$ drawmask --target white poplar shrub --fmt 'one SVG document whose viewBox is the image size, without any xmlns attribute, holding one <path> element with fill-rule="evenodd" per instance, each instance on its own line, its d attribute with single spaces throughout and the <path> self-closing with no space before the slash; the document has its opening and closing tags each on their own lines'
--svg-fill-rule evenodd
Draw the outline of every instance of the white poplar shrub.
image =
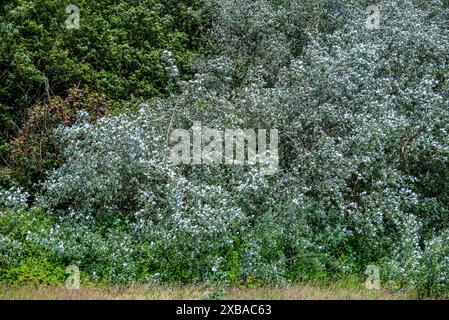
<svg viewBox="0 0 449 320">
<path fill-rule="evenodd" d="M 381 14 L 379 29 L 366 28 L 366 7 L 372 3 L 349 2 L 336 5 L 329 2 L 298 1 L 293 4 L 264 0 L 249 1 L 209 0 L 212 27 L 209 37 L 215 50 L 195 63 L 196 75 L 190 80 L 178 80 L 170 98 L 142 105 L 138 114 L 107 116 L 93 125 L 81 120 L 75 126 L 57 128 L 55 136 L 64 146 L 64 164 L 51 173 L 43 185 L 37 204 L 60 219 L 64 228 L 52 229 L 50 238 L 40 234 L 30 235 L 28 240 L 83 266 L 91 276 L 126 282 L 137 280 L 179 281 L 237 281 L 238 276 L 280 283 L 288 281 L 338 278 L 350 274 L 362 275 L 367 265 L 378 264 L 381 268 L 382 281 L 393 288 L 417 288 L 427 295 L 448 295 L 447 275 L 449 180 L 449 110 L 448 55 L 449 49 L 448 6 L 442 1 L 383 0 L 378 2 Z M 176 128 L 189 129 L 195 120 L 210 128 L 275 128 L 279 130 L 280 171 L 273 176 L 262 176 L 256 166 L 196 165 L 174 166 L 169 160 L 169 133 Z"/>
</svg>

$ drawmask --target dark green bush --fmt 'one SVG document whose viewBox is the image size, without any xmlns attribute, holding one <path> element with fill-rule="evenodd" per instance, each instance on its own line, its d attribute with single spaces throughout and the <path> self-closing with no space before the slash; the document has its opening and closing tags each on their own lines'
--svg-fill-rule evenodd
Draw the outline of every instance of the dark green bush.
<svg viewBox="0 0 449 320">
<path fill-rule="evenodd" d="M 54 95 L 65 98 L 69 89 L 76 85 L 89 88 L 93 92 L 104 94 L 113 101 L 111 107 L 119 108 L 121 101 L 128 101 L 134 98 L 149 99 L 166 95 L 166 78 L 165 70 L 166 63 L 161 57 L 163 50 L 171 50 L 178 66 L 183 73 L 188 73 L 188 64 L 199 49 L 200 18 L 196 13 L 202 1 L 198 0 L 167 1 L 151 0 L 116 1 L 112 0 L 87 1 L 81 0 L 69 2 L 62 0 L 3 0 L 0 5 L 0 125 L 2 129 L 0 135 L 0 159 L 5 166 L 9 153 L 9 140 L 17 134 L 26 118 L 28 108 L 34 104 L 46 103 Z M 66 29 L 65 22 L 68 16 L 65 10 L 68 4 L 79 5 L 81 20 L 80 29 Z"/>
</svg>

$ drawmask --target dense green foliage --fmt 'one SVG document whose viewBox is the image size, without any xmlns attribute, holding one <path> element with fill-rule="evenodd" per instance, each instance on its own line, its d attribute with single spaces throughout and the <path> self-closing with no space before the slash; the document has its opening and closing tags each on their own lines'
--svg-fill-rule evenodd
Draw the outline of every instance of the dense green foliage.
<svg viewBox="0 0 449 320">
<path fill-rule="evenodd" d="M 59 280 L 61 267 L 76 263 L 89 280 L 108 283 L 155 282 L 204 282 L 253 285 L 302 281 L 333 281 L 352 275 L 362 279 L 367 265 L 379 265 L 383 285 L 393 289 L 413 289 L 423 296 L 449 296 L 449 9 L 446 1 L 381 0 L 380 29 L 366 28 L 368 2 L 335 3 L 330 1 L 208 0 L 200 7 L 202 40 L 196 39 L 196 28 L 185 38 L 203 45 L 203 55 L 190 61 L 192 43 L 180 41 L 177 45 L 156 38 L 159 69 L 147 69 L 151 76 L 133 78 L 108 64 L 96 69 L 94 78 L 83 82 L 91 91 L 78 91 L 79 99 L 53 99 L 32 108 L 35 113 L 56 106 L 73 111 L 68 123 L 60 114 L 28 117 L 15 146 L 26 159 L 14 168 L 21 187 L 2 191 L 0 200 L 5 209 L 0 215 L 0 280 L 7 282 L 22 282 L 32 278 L 49 284 Z M 257 165 L 173 165 L 168 159 L 170 151 L 169 132 L 176 128 L 189 129 L 195 120 L 210 128 L 276 128 L 279 132 L 279 172 L 269 177 L 261 174 Z M 33 146 L 43 138 L 52 149 L 45 149 L 52 164 L 46 165 L 36 160 L 24 145 Z M 30 189 L 26 174 L 36 165 L 54 170 L 30 179 L 41 182 Z M 131 18 L 117 21 L 126 30 L 134 30 L 129 21 L 138 16 L 131 1 L 127 3 Z M 138 112 L 128 112 L 132 97 L 129 91 L 149 100 L 139 105 Z M 51 131 L 28 132 L 44 119 L 49 119 Z M 119 104 L 122 112 L 104 116 L 101 110 Z M 90 71 L 77 69 L 82 77 L 88 77 Z M 132 54 L 140 66 L 146 59 Z M 137 38 L 136 45 L 142 45 L 146 38 Z M 96 65 L 94 55 L 87 65 Z M 188 73 L 186 60 L 192 62 Z"/>
<path fill-rule="evenodd" d="M 37 0 L 3 0 L 0 6 L 0 124 L 2 129 L 0 139 L 0 155 L 5 163 L 9 154 L 9 140 L 16 135 L 26 118 L 28 108 L 36 103 L 45 102 L 55 95 L 65 98 L 69 89 L 75 85 L 88 88 L 93 92 L 106 95 L 112 102 L 110 109 L 120 107 L 123 101 L 129 102 L 135 99 L 149 99 L 166 94 L 166 63 L 162 57 L 163 50 L 171 50 L 179 68 L 184 74 L 188 72 L 188 63 L 197 53 L 199 42 L 199 18 L 197 11 L 200 1 L 194 0 L 176 1 L 140 0 L 126 1 L 104 0 L 95 1 Z M 65 10 L 69 3 L 80 7 L 80 29 L 66 29 L 65 22 L 68 16 Z"/>
</svg>

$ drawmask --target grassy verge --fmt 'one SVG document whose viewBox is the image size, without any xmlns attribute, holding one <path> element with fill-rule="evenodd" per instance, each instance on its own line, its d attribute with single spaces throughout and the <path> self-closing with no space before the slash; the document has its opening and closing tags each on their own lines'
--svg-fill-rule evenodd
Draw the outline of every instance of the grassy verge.
<svg viewBox="0 0 449 320">
<path fill-rule="evenodd" d="M 99 299 L 104 300 L 139 300 L 146 299 L 150 300 L 157 299 L 161 300 L 182 299 L 190 300 L 205 299 L 214 291 L 204 285 L 185 285 L 181 286 L 132 286 L 125 288 L 118 288 L 82 287 L 77 290 L 70 290 L 62 286 L 34 286 L 0 287 L 0 299 L 15 300 L 15 299 L 76 300 L 80 299 L 93 300 Z M 240 299 L 244 300 L 261 299 L 268 300 L 287 299 L 301 300 L 305 299 L 334 300 L 362 299 L 373 300 L 393 300 L 416 299 L 416 295 L 412 293 L 392 293 L 385 289 L 375 290 L 368 290 L 361 286 L 348 285 L 343 283 L 337 283 L 326 287 L 309 284 L 300 284 L 292 286 L 280 287 L 240 288 L 231 288 L 223 289 L 217 297 L 221 299 Z"/>
</svg>

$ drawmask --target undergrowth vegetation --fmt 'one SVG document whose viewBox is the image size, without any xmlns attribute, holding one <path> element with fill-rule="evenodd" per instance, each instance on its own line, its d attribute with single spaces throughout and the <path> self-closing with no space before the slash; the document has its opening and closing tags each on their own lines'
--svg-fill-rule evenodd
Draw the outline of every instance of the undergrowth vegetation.
<svg viewBox="0 0 449 320">
<path fill-rule="evenodd" d="M 449 296 L 449 23 L 449 7 L 446 1 L 383 0 L 378 3 L 381 12 L 380 29 L 366 28 L 368 2 L 352 1 L 337 4 L 329 1 L 208 0 L 201 4 L 204 54 L 190 61 L 191 76 L 185 73 L 171 47 L 159 53 L 165 66 L 165 95 L 140 104 L 137 109 L 106 115 L 101 110 L 111 103 L 103 96 L 84 91 L 74 108 L 71 100 L 49 100 L 47 104 L 69 109 L 73 119 L 61 122 L 59 113 L 50 116 L 51 133 L 29 135 L 28 130 L 43 116 L 31 116 L 23 130 L 23 138 L 12 144 L 24 149 L 25 159 L 41 166 L 20 144 L 26 139 L 45 139 L 53 147 L 45 149 L 53 162 L 32 186 L 22 183 L 1 192 L 0 233 L 0 281 L 7 283 L 26 283 L 30 281 L 52 284 L 64 282 L 65 266 L 78 265 L 86 282 L 122 284 L 139 283 L 203 283 L 251 286 L 305 282 L 329 283 L 353 276 L 363 282 L 367 265 L 379 266 L 382 285 L 393 290 L 414 290 L 422 297 Z M 171 131 L 178 128 L 189 129 L 196 120 L 210 128 L 276 128 L 279 133 L 279 172 L 264 176 L 256 165 L 174 165 L 169 160 Z M 126 93 L 106 87 L 101 92 L 116 103 Z M 18 168 L 34 168 L 27 162 L 11 172 L 22 172 Z"/>
</svg>

